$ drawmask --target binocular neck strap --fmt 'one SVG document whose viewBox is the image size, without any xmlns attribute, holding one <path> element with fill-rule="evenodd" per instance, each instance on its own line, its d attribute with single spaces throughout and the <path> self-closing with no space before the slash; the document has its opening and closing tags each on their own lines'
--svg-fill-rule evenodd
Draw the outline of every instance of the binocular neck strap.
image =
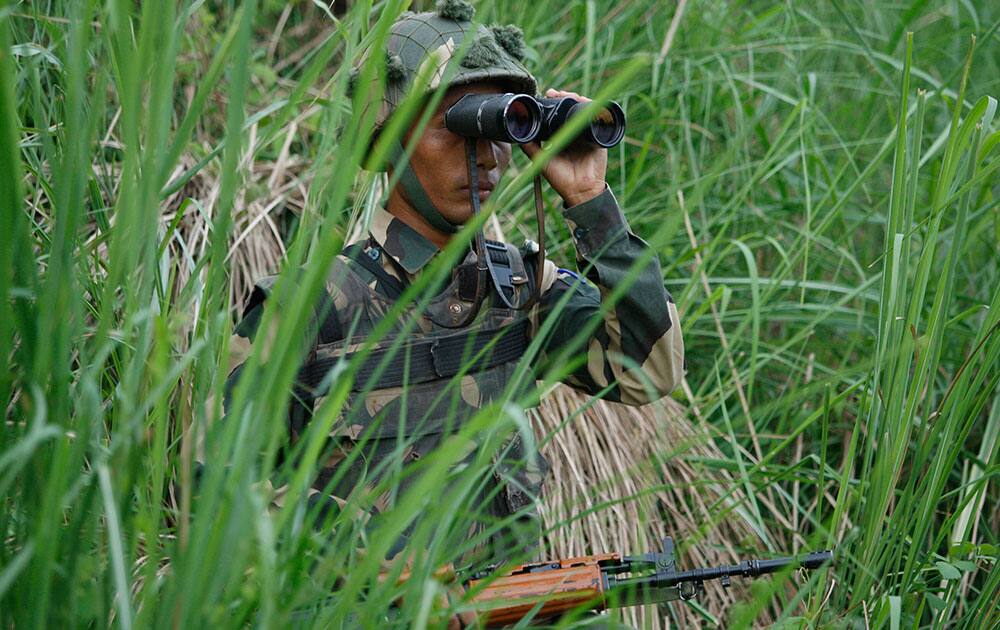
<svg viewBox="0 0 1000 630">
<path fill-rule="evenodd" d="M 460 228 L 447 220 L 433 204 L 410 164 L 404 148 L 400 141 L 396 140 L 393 147 L 392 165 L 398 172 L 398 180 L 414 209 L 430 223 L 432 227 L 443 233 L 450 234 L 457 233 Z"/>
<path fill-rule="evenodd" d="M 497 294 L 506 307 L 515 310 L 525 310 L 531 308 L 540 298 L 545 259 L 544 240 L 544 207 L 542 202 L 540 178 L 536 176 L 534 183 L 534 194 L 539 237 L 539 253 L 537 262 L 535 283 L 530 298 L 522 305 L 516 306 L 509 301 L 500 282 L 491 257 L 486 248 L 484 233 L 482 227 L 476 231 L 475 242 L 475 251 L 477 258 L 477 287 L 476 291 L 477 301 L 483 297 L 484 276 L 488 274 Z M 477 160 L 477 138 L 468 137 L 465 142 L 472 214 L 473 218 L 480 213 Z"/>
</svg>

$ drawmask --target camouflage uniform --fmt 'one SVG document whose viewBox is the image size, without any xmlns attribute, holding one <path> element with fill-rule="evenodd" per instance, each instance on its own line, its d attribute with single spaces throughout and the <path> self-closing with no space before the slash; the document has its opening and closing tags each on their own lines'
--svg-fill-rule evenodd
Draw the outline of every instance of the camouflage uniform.
<svg viewBox="0 0 1000 630">
<path fill-rule="evenodd" d="M 565 380 L 567 384 L 591 394 L 597 394 L 614 382 L 604 399 L 636 406 L 656 400 L 669 393 L 681 382 L 683 362 L 683 345 L 676 307 L 670 295 L 663 287 L 661 269 L 654 256 L 617 302 L 603 317 L 603 325 L 598 327 L 586 346 L 587 362 Z M 572 271 L 558 268 L 550 259 L 545 261 L 541 301 L 525 316 L 530 320 L 529 336 L 534 337 L 547 316 L 553 312 L 557 320 L 544 343 L 541 360 L 570 344 L 579 331 L 600 315 L 601 300 L 620 284 L 649 246 L 631 231 L 610 188 L 606 187 L 603 193 L 588 201 L 564 210 L 564 216 L 573 236 L 579 268 L 587 270 L 585 280 Z M 404 223 L 384 210 L 376 210 L 365 251 L 374 243 L 389 257 L 381 257 L 382 269 L 397 278 L 404 272 L 406 282 L 413 279 L 438 251 L 433 244 Z M 530 292 L 535 275 L 533 252 L 535 245 L 529 241 L 521 250 L 526 282 L 519 287 L 519 291 Z M 554 311 L 554 305 L 565 299 L 566 303 Z M 638 369 L 625 368 L 630 364 L 637 365 Z"/>
<path fill-rule="evenodd" d="M 525 312 L 508 309 L 492 294 L 471 322 L 464 323 L 476 297 L 469 281 L 477 264 L 472 251 L 453 271 L 450 280 L 421 311 L 412 303 L 375 347 L 387 353 L 401 335 L 403 344 L 380 375 L 371 360 L 362 367 L 331 437 L 325 461 L 314 482 L 315 496 L 329 494 L 340 499 L 376 485 L 387 471 L 386 461 L 402 466 L 425 455 L 483 406 L 505 395 L 527 343 L 547 331 L 531 367 L 537 369 L 572 345 L 585 358 L 564 382 L 589 393 L 605 392 L 605 399 L 637 406 L 666 395 L 681 381 L 684 349 L 675 305 L 663 285 L 660 267 L 653 255 L 613 306 L 602 313 L 602 303 L 648 252 L 648 245 L 631 232 L 610 188 L 601 195 L 563 211 L 576 247 L 578 268 L 585 270 L 586 280 L 545 260 L 539 302 Z M 327 279 L 318 336 L 302 370 L 288 421 L 293 443 L 329 389 L 325 378 L 340 356 L 354 352 L 381 323 L 403 288 L 412 282 L 438 252 L 434 244 L 385 210 L 376 211 L 368 236 L 335 259 Z M 487 515 L 512 522 L 494 537 L 491 544 L 509 549 L 512 541 L 533 544 L 540 537 L 535 508 L 546 469 L 545 461 L 516 441 L 496 457 L 496 483 L 482 492 Z M 392 28 L 399 37 L 389 42 L 409 69 L 422 65 L 430 48 L 444 63 L 469 26 L 452 16 L 422 14 L 404 19 Z M 504 29 L 478 27 L 480 58 L 489 62 L 486 67 L 465 67 L 464 81 L 516 77 L 533 91 L 534 82 L 515 58 L 503 53 L 491 38 Z M 523 303 L 535 290 L 537 247 L 529 242 L 522 247 L 494 243 L 494 252 L 509 271 L 513 303 Z M 234 353 L 227 389 L 231 390 L 256 333 L 272 279 L 259 282 L 231 345 Z M 377 122 L 381 126 L 402 94 L 396 93 L 381 104 Z M 392 507 L 392 493 L 372 500 L 374 517 Z M 441 46 L 414 45 L 422 28 L 433 41 L 447 40 Z M 397 492 L 405 492 L 413 478 L 405 477 Z M 491 350 L 482 344 L 502 338 Z M 508 396 L 517 401 L 523 387 Z M 594 331 L 581 341 L 580 332 Z"/>
<path fill-rule="evenodd" d="M 389 454 L 410 462 L 429 452 L 453 427 L 443 426 L 448 419 L 462 421 L 503 390 L 517 363 L 512 362 L 493 369 L 470 373 L 448 384 L 419 382 L 360 393 L 351 399 L 331 439 L 337 441 L 313 485 L 344 498 L 360 485 L 374 483 L 367 473 Z M 669 393 L 682 378 L 683 348 L 676 307 L 663 286 L 659 264 L 654 259 L 644 269 L 581 347 L 587 358 L 564 382 L 592 394 L 609 388 L 604 398 L 638 406 Z M 546 260 L 541 301 L 526 314 L 492 304 L 472 325 L 489 332 L 524 321 L 529 339 L 535 337 L 548 317 L 556 317 L 535 364 L 566 348 L 600 313 L 602 298 L 613 290 L 642 256 L 648 245 L 631 233 L 610 189 L 597 197 L 563 212 L 574 237 L 580 268 L 587 268 L 586 281 Z M 336 359 L 346 348 L 355 348 L 379 323 L 392 303 L 381 280 L 343 255 L 335 261 L 326 285 L 341 331 L 354 330 L 350 342 L 319 343 L 310 354 L 310 362 Z M 377 210 L 368 239 L 358 243 L 362 255 L 378 262 L 387 275 L 408 284 L 430 261 L 438 250 L 432 243 L 384 210 Z M 457 332 L 448 324 L 473 306 L 469 294 L 463 295 L 456 279 L 431 302 L 424 313 L 411 312 L 419 326 L 407 335 L 412 338 L 444 336 Z M 515 471 L 488 511 L 499 518 L 526 507 L 525 521 L 533 521 L 532 508 L 540 488 L 545 464 L 540 462 Z M 231 345 L 237 355 L 244 356 L 250 350 L 270 281 L 261 282 Z M 302 431 L 311 411 L 326 392 L 322 388 L 300 394 L 290 418 L 292 440 Z M 515 289 L 526 294 L 533 290 L 534 258 L 530 244 L 519 251 L 523 272 L 514 263 L 514 272 L 526 280 Z M 354 460 L 334 488 L 326 488 L 339 463 L 363 439 L 366 454 Z M 392 332 L 378 343 L 380 347 L 390 346 L 395 338 Z M 385 498 L 374 503 L 377 512 L 390 507 Z M 394 328 L 398 331 L 407 319 L 405 315 Z M 475 264 L 471 251 L 464 264 Z M 240 372 L 235 365 L 232 382 Z"/>
</svg>

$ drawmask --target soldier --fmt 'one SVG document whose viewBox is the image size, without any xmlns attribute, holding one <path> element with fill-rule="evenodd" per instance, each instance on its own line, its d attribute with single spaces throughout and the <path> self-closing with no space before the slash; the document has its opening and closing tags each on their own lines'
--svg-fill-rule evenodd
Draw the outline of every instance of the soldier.
<svg viewBox="0 0 1000 630">
<path fill-rule="evenodd" d="M 563 152 L 546 163 L 542 174 L 564 203 L 563 215 L 575 242 L 578 266 L 586 278 L 543 259 L 536 244 L 487 243 L 491 272 L 470 251 L 425 306 L 409 305 L 361 366 L 331 441 L 330 453 L 313 483 L 317 497 L 328 494 L 342 499 L 362 489 L 376 488 L 388 469 L 387 461 L 406 464 L 422 457 L 483 406 L 506 395 L 517 401 L 509 388 L 530 343 L 541 336 L 540 352 L 530 360 L 538 368 L 570 346 L 585 357 L 564 380 L 573 387 L 627 404 L 640 405 L 668 394 L 682 378 L 683 348 L 677 310 L 663 284 L 660 266 L 646 244 L 632 233 L 606 181 L 607 150 L 590 147 Z M 401 148 L 413 139 L 410 128 L 387 168 L 399 181 L 373 218 L 368 235 L 345 250 L 332 265 L 319 314 L 317 340 L 302 369 L 288 421 L 293 443 L 329 389 L 329 370 L 377 328 L 397 300 L 472 216 L 464 139 L 446 128 L 443 113 L 464 95 L 512 92 L 535 95 L 537 82 L 522 64 L 524 45 L 519 28 L 474 25 L 472 8 L 461 0 L 439 1 L 436 12 L 403 14 L 392 27 L 387 42 L 386 88 L 377 106 L 376 133 L 384 127 L 421 72 L 432 78 L 418 89 L 433 91 L 446 79 L 448 87 L 407 161 Z M 485 542 L 509 550 L 512 543 L 531 545 L 540 537 L 535 511 L 546 464 L 516 439 L 497 458 L 495 486 L 485 495 L 486 513 L 507 525 Z M 488 198 L 511 159 L 512 145 L 481 139 L 476 142 L 476 166 L 482 202 Z M 256 286 L 232 345 L 239 359 L 248 353 L 272 279 L 265 279 Z M 642 267 L 615 304 L 602 311 L 602 304 L 636 264 Z M 386 492 L 372 501 L 373 518 L 391 509 L 394 493 Z M 539 154 L 539 144 L 520 145 L 529 158 Z M 587 99 L 571 92 L 549 90 L 546 95 Z M 240 372 L 237 366 L 226 385 L 230 390 Z M 405 533 L 392 552 L 406 545 Z M 406 477 L 398 493 L 413 480 Z"/>
</svg>

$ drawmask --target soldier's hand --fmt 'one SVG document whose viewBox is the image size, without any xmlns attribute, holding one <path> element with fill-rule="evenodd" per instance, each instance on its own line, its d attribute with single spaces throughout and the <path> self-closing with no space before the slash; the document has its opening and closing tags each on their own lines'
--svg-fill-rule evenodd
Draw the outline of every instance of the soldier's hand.
<svg viewBox="0 0 1000 630">
<path fill-rule="evenodd" d="M 449 564 L 440 568 L 434 572 L 434 577 L 444 588 L 437 602 L 437 609 L 441 611 L 453 609 L 457 603 L 461 602 L 465 594 L 465 590 L 457 578 L 453 566 Z M 411 578 L 413 563 L 413 557 L 402 553 L 382 562 L 382 569 L 378 580 L 383 581 L 392 575 L 394 566 L 402 566 L 401 571 L 396 579 L 396 583 L 402 584 Z M 451 614 L 447 619 L 447 630 L 462 630 L 468 628 L 478 628 L 478 616 L 475 611 L 467 610 Z M 438 625 L 441 621 L 441 616 L 432 616 L 431 621 Z"/>
<path fill-rule="evenodd" d="M 552 158 L 543 168 L 542 173 L 551 186 L 563 199 L 567 206 L 573 206 L 592 199 L 604 191 L 607 166 L 607 150 L 590 144 L 585 144 L 580 147 L 569 147 Z M 549 89 L 544 95 L 549 98 L 571 97 L 588 103 L 591 99 L 572 92 Z M 533 158 L 542 150 L 538 142 L 531 142 L 520 146 L 529 157 Z"/>
<path fill-rule="evenodd" d="M 479 628 L 478 618 L 475 612 L 471 611 L 464 611 L 452 615 L 448 620 L 448 630 L 460 630 L 470 628 Z M 453 583 L 448 586 L 447 601 L 442 602 L 443 607 L 450 607 L 453 603 L 461 601 L 464 594 L 464 589 L 459 583 Z"/>
</svg>

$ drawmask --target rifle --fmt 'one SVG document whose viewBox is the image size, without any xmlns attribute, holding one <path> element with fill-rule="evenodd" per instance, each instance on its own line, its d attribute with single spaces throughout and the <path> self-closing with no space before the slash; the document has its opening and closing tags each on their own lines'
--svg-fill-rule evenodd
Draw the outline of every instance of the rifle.
<svg viewBox="0 0 1000 630">
<path fill-rule="evenodd" d="M 827 550 L 790 557 L 747 560 L 734 565 L 677 571 L 672 537 L 665 537 L 663 551 L 623 557 L 618 552 L 519 565 L 494 578 L 496 564 L 465 578 L 449 564 L 433 574 L 440 583 L 462 583 L 482 627 L 495 628 L 517 623 L 529 615 L 533 621 L 551 620 L 574 610 L 602 611 L 612 608 L 694 599 L 704 590 L 704 581 L 719 579 L 724 587 L 730 587 L 732 576 L 751 578 L 796 567 L 813 570 L 833 561 L 833 553 Z M 328 598 L 293 613 L 294 624 L 307 622 L 326 605 L 337 605 L 332 599 Z M 390 625 L 399 622 L 397 609 L 389 608 L 383 621 Z M 404 570 L 393 580 L 399 585 L 412 578 L 410 570 Z M 360 627 L 355 615 L 349 614 L 346 621 L 346 627 Z M 388 579 L 388 574 L 382 574 L 378 580 Z"/>
<path fill-rule="evenodd" d="M 472 592 L 471 602 L 479 610 L 481 623 L 488 628 L 516 623 L 534 611 L 533 620 L 552 619 L 574 609 L 601 611 L 611 608 L 692 599 L 704 591 L 704 581 L 719 579 L 724 587 L 729 587 L 731 576 L 753 578 L 792 567 L 813 570 L 833 561 L 833 553 L 827 550 L 791 557 L 747 560 L 734 565 L 677 571 L 672 537 L 665 537 L 663 551 L 623 557 L 618 553 L 613 553 L 520 565 L 497 578 L 489 579 L 496 567 L 474 574 L 465 587 Z"/>
</svg>

